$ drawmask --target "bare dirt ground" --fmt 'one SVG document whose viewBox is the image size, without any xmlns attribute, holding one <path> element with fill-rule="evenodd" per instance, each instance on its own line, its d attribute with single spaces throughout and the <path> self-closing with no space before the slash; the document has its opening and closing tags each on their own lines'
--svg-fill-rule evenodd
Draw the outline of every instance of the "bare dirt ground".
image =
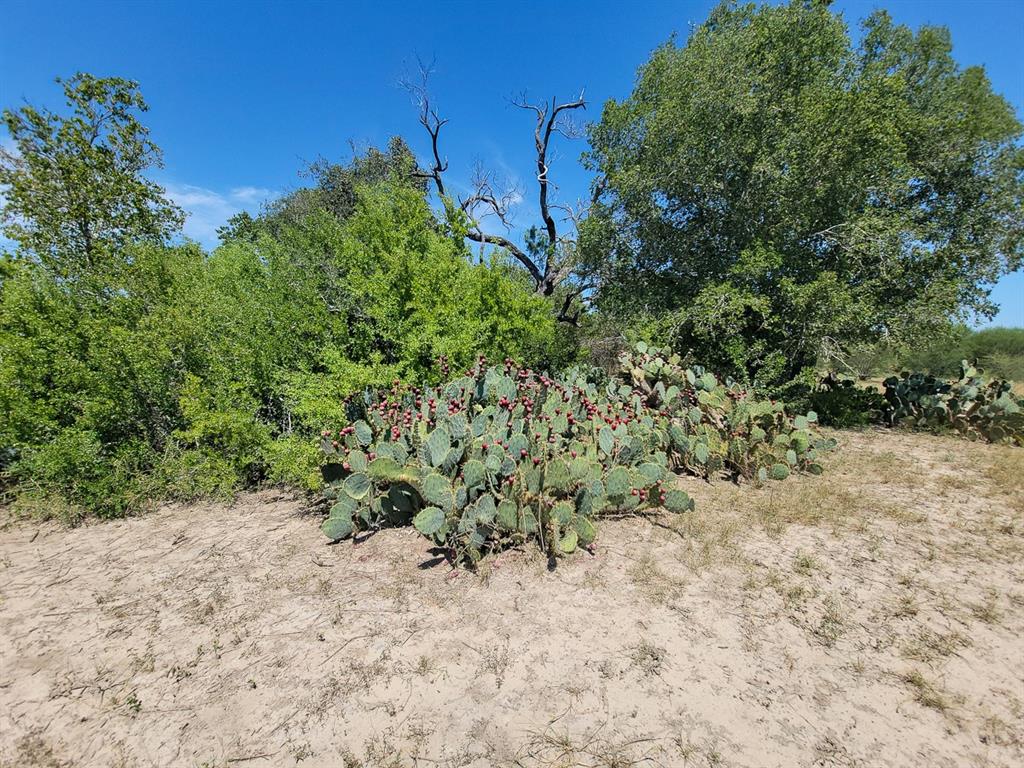
<svg viewBox="0 0 1024 768">
<path fill-rule="evenodd" d="M 842 444 L 820 477 L 800 477 L 762 489 L 684 481 L 698 501 L 698 512 L 679 518 L 617 520 L 603 524 L 596 554 L 568 557 L 552 571 L 536 552 L 504 552 L 476 575 L 433 564 L 424 540 L 410 530 L 387 530 L 356 544 L 327 546 L 302 501 L 272 493 L 245 496 L 233 505 L 170 506 L 142 518 L 78 527 L 9 523 L 0 534 L 0 760 L 3 766 L 538 766 L 1017 766 L 1024 764 L 1024 450 L 970 444 L 956 439 L 871 431 L 836 433 Z"/>
</svg>

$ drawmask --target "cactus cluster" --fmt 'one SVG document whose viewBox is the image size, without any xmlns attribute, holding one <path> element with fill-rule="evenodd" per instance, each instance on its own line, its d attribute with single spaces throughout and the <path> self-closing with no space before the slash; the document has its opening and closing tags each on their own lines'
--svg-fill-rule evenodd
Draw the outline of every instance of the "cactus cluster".
<svg viewBox="0 0 1024 768">
<path fill-rule="evenodd" d="M 947 382 L 926 374 L 905 372 L 900 375 L 887 378 L 883 383 L 887 406 L 884 417 L 887 424 L 939 430 L 953 430 L 969 438 L 1022 446 L 1024 442 L 1024 403 L 1013 395 L 1011 382 L 998 379 L 986 382 L 980 370 L 965 360 L 961 364 L 960 376 L 956 381 Z"/>
<path fill-rule="evenodd" d="M 814 430 L 818 415 L 812 412 L 791 417 L 782 402 L 759 399 L 735 382 L 723 381 L 700 367 L 681 367 L 679 357 L 641 343 L 620 357 L 620 379 L 616 395 L 633 398 L 635 404 L 656 408 L 662 418 L 657 427 L 666 431 L 672 467 L 702 477 L 709 477 L 723 472 L 733 478 L 746 478 L 764 482 L 770 479 L 783 479 L 793 470 L 804 470 L 817 475 L 822 471 L 817 459 L 836 444 L 833 440 L 820 437 Z"/>
<path fill-rule="evenodd" d="M 436 388 L 407 387 L 397 382 L 387 391 L 363 393 L 346 401 L 349 425 L 323 434 L 325 493 L 334 501 L 322 530 L 331 539 L 343 539 L 360 530 L 410 523 L 457 561 L 475 562 L 490 550 L 534 539 L 553 557 L 593 544 L 597 519 L 603 514 L 663 509 L 680 514 L 694 507 L 690 497 L 671 483 L 672 471 L 681 470 L 704 477 L 724 473 L 761 482 L 784 479 L 792 470 L 820 471 L 816 456 L 831 445 L 813 432 L 814 413 L 790 419 L 781 404 L 758 400 L 705 372 L 679 368 L 678 361 L 644 345 L 622 356 L 623 373 L 600 385 L 587 373 L 576 369 L 556 378 L 517 366 L 510 360 L 492 367 L 482 358 L 461 376 Z"/>
</svg>

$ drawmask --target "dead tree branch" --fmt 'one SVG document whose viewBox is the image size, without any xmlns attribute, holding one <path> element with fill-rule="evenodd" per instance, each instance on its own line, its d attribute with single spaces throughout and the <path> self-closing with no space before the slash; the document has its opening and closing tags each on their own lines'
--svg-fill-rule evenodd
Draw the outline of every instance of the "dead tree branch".
<svg viewBox="0 0 1024 768">
<path fill-rule="evenodd" d="M 579 130 L 571 121 L 564 119 L 564 114 L 574 110 L 587 108 L 582 91 L 579 98 L 574 101 L 558 104 L 554 98 L 550 104 L 539 105 L 528 102 L 524 96 L 512 101 L 514 105 L 522 109 L 533 111 L 536 117 L 535 136 L 535 145 L 537 156 L 537 179 L 539 187 L 539 206 L 548 236 L 549 242 L 556 243 L 558 238 L 556 224 L 550 210 L 549 199 L 549 169 L 547 156 L 552 134 L 556 132 L 571 138 L 578 136 Z"/>
<path fill-rule="evenodd" d="M 439 137 L 441 129 L 449 120 L 440 117 L 431 101 L 428 85 L 429 78 L 433 70 L 433 63 L 427 65 L 422 61 L 418 61 L 419 79 L 415 80 L 407 76 L 400 80 L 400 86 L 409 93 L 418 111 L 418 120 L 431 137 L 433 164 L 429 171 L 416 171 L 414 175 L 418 178 L 432 179 L 442 199 L 446 194 L 442 176 L 448 167 L 447 157 L 443 161 L 439 151 Z"/>
<path fill-rule="evenodd" d="M 557 224 L 552 211 L 564 210 L 576 229 L 582 220 L 583 212 L 553 202 L 549 174 L 549 159 L 552 135 L 557 134 L 573 139 L 583 134 L 570 114 L 587 106 L 582 91 L 576 100 L 560 103 L 555 99 L 540 105 L 528 102 L 525 95 L 511 102 L 516 106 L 533 112 L 536 118 L 534 134 L 538 190 L 538 201 L 548 245 L 540 251 L 542 257 L 536 259 L 504 235 L 484 232 L 479 223 L 479 218 L 495 216 L 506 229 L 510 229 L 510 211 L 520 194 L 514 187 L 501 188 L 494 176 L 478 165 L 474 172 L 472 192 L 457 201 L 458 208 L 465 213 L 470 222 L 467 239 L 505 249 L 528 271 L 534 281 L 537 293 L 549 297 L 572 275 L 575 240 L 565 237 L 560 239 Z M 439 138 L 441 130 L 448 120 L 441 117 L 431 101 L 428 88 L 432 67 L 419 62 L 419 79 L 402 79 L 401 86 L 410 93 L 418 111 L 418 120 L 430 137 L 433 163 L 429 169 L 417 172 L 417 177 L 432 180 L 442 200 L 450 200 L 442 177 L 448 167 L 448 160 L 441 155 Z M 575 324 L 579 317 L 579 311 L 572 315 L 569 310 L 573 301 L 581 296 L 583 288 L 569 291 L 558 316 L 559 320 Z"/>
</svg>

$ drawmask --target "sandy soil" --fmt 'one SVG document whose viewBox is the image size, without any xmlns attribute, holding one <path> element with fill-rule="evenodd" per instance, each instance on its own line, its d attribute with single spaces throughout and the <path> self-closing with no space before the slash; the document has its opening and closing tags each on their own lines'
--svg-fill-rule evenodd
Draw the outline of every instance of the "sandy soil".
<svg viewBox="0 0 1024 768">
<path fill-rule="evenodd" d="M 359 543 L 327 546 L 302 501 L 270 492 L 243 497 L 233 505 L 170 506 L 146 517 L 70 529 L 11 522 L 0 535 L 0 765 L 13 766 L 752 766 L 1021 766 L 1024 751 L 1024 452 L 920 435 L 844 432 L 823 476 L 792 479 L 763 490 L 685 481 L 699 504 L 697 513 L 680 518 L 611 520 L 602 526 L 596 554 L 568 557 L 553 570 L 534 552 L 509 552 L 492 559 L 479 575 L 452 571 L 431 558 L 424 540 L 409 530 L 384 531 Z"/>
</svg>

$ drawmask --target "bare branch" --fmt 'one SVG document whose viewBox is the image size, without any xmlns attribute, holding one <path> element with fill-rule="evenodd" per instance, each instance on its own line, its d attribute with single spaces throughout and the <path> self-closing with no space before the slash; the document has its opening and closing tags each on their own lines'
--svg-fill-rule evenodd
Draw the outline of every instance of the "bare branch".
<svg viewBox="0 0 1024 768">
<path fill-rule="evenodd" d="M 521 198 L 521 193 L 515 184 L 499 184 L 494 173 L 485 169 L 480 161 L 475 164 L 471 183 L 474 191 L 467 197 L 460 200 L 460 207 L 474 221 L 487 216 L 495 215 L 508 230 L 511 226 L 511 209 Z M 486 209 L 484 213 L 478 216 L 476 211 L 482 206 Z"/>
<path fill-rule="evenodd" d="M 554 97 L 550 104 L 539 105 L 528 102 L 524 94 L 511 102 L 519 108 L 533 111 L 536 116 L 536 122 L 534 135 L 537 158 L 537 178 L 539 186 L 539 206 L 550 244 L 558 243 L 558 235 L 556 223 L 551 213 L 549 199 L 548 152 L 552 133 L 558 132 L 564 135 L 572 135 L 577 129 L 572 122 L 563 118 L 563 113 L 586 108 L 583 91 L 576 100 L 559 104 Z M 551 271 L 552 265 L 545 266 L 546 277 Z M 554 288 L 545 286 L 547 294 Z"/>
<path fill-rule="evenodd" d="M 518 96 L 510 97 L 509 101 L 512 105 L 522 109 L 534 111 L 537 115 L 539 120 L 543 120 L 544 112 L 546 109 L 546 105 L 540 106 L 530 103 L 528 99 L 526 91 L 522 91 Z"/>
<path fill-rule="evenodd" d="M 573 238 L 560 238 L 552 210 L 563 210 L 577 229 L 584 214 L 582 206 L 577 209 L 550 203 L 550 184 L 548 173 L 550 140 L 554 133 L 570 138 L 582 136 L 582 128 L 568 116 L 574 110 L 587 108 L 582 91 L 576 100 L 559 103 L 553 98 L 550 103 L 534 104 L 528 101 L 525 94 L 511 100 L 514 105 L 533 112 L 536 119 L 534 135 L 540 208 L 548 243 L 543 263 L 539 263 L 506 236 L 484 232 L 479 225 L 479 218 L 495 216 L 506 229 L 510 228 L 510 210 L 520 197 L 519 190 L 511 185 L 499 185 L 494 176 L 478 164 L 474 171 L 471 193 L 458 201 L 458 206 L 468 217 L 471 226 L 465 236 L 472 241 L 505 249 L 528 271 L 535 283 L 537 292 L 549 297 L 561 283 L 568 279 L 574 269 L 574 259 L 565 256 L 576 248 Z M 443 176 L 448 167 L 447 159 L 442 157 L 439 147 L 439 135 L 447 120 L 441 117 L 431 101 L 427 83 L 433 67 L 420 61 L 418 79 L 403 78 L 401 85 L 412 97 L 418 111 L 418 120 L 430 136 L 433 159 L 432 167 L 417 174 L 421 178 L 431 179 L 442 199 L 447 197 Z M 559 320 L 576 324 L 580 311 L 570 314 L 572 302 L 581 295 L 579 291 L 570 291 L 558 316 Z"/>
<path fill-rule="evenodd" d="M 506 228 L 510 228 L 509 217 L 509 209 L 519 193 L 514 187 L 509 187 L 499 193 L 495 191 L 494 173 L 486 171 L 480 163 L 474 169 L 473 181 L 474 192 L 460 202 L 460 207 L 467 215 L 473 228 L 467 232 L 467 238 L 476 242 L 498 246 L 510 252 L 529 272 L 539 291 L 545 277 L 535 262 L 513 242 L 506 237 L 483 232 L 479 225 L 478 218 L 490 215 L 496 216 Z M 476 210 L 481 206 L 490 209 L 480 217 L 476 217 Z"/>
<path fill-rule="evenodd" d="M 544 281 L 544 275 L 530 257 L 515 244 L 506 237 L 482 232 L 478 229 L 467 231 L 467 238 L 476 242 L 493 245 L 504 248 L 526 268 L 535 282 L 539 290 Z"/>
<path fill-rule="evenodd" d="M 574 205 L 558 203 L 551 203 L 549 207 L 553 210 L 557 210 L 563 213 L 565 221 L 571 221 L 573 225 L 574 229 L 578 230 L 587 212 L 587 206 L 578 200 Z"/>
<path fill-rule="evenodd" d="M 415 172 L 415 177 L 432 179 L 439 193 L 443 197 L 446 193 L 442 177 L 448 166 L 447 158 L 442 160 L 439 150 L 439 136 L 441 129 L 449 120 L 441 118 L 431 102 L 428 86 L 429 78 L 433 71 L 434 65 L 432 61 L 429 65 L 418 59 L 419 81 L 404 76 L 398 84 L 409 93 L 418 110 L 418 121 L 430 134 L 434 164 L 427 172 Z"/>
</svg>

